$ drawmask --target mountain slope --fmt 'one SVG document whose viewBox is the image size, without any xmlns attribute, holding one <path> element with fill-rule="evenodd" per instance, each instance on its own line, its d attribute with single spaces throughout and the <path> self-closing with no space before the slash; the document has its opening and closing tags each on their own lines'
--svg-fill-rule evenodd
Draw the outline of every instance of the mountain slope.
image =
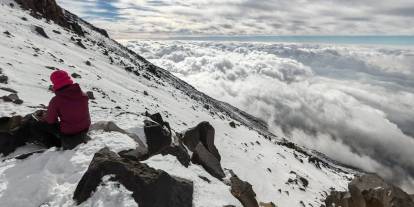
<svg viewBox="0 0 414 207">
<path fill-rule="evenodd" d="M 223 168 L 231 169 L 242 179 L 251 183 L 259 201 L 268 202 L 272 201 L 279 206 L 320 206 L 329 189 L 345 190 L 348 181 L 357 172 L 337 165 L 324 158 L 316 159 L 318 156 L 307 150 L 302 150 L 267 131 L 266 124 L 259 120 L 230 105 L 213 99 L 195 89 L 166 71 L 153 65 L 144 59 L 103 34 L 100 30 L 70 14 L 73 21 L 77 21 L 85 33 L 83 36 L 43 18 L 38 19 L 31 16 L 29 11 L 21 9 L 13 0 L 1 0 L 0 13 L 0 66 L 2 73 L 8 77 L 8 83 L 0 86 L 15 89 L 24 103 L 20 105 L 0 101 L 0 116 L 23 115 L 33 112 L 41 103 L 46 105 L 53 95 L 49 90 L 49 76 L 55 66 L 81 76 L 75 79 L 85 91 L 94 91 L 96 100 L 90 102 L 90 108 L 93 121 L 112 120 L 123 128 L 133 130 L 142 127 L 145 118 L 142 114 L 146 111 L 151 113 L 160 112 L 175 131 L 183 131 L 203 121 L 208 121 L 214 126 L 216 133 L 216 145 L 221 155 Z M 19 153 L 36 149 L 36 145 L 23 147 L 10 156 L 1 158 L 0 169 L 0 202 L 6 206 L 73 206 L 72 196 L 76 185 L 87 168 L 95 152 L 106 146 L 117 152 L 135 147 L 136 143 L 130 137 L 117 133 L 93 132 L 91 141 L 71 151 L 62 151 L 52 148 L 41 154 L 36 154 L 22 161 L 13 159 L 5 160 Z M 164 170 L 170 174 L 194 181 L 194 207 L 231 205 L 240 206 L 239 202 L 231 195 L 229 186 L 208 174 L 204 169 L 197 165 L 191 165 L 187 168 L 180 165 L 175 157 L 157 155 L 144 162 L 155 168 Z M 136 206 L 127 190 L 108 181 L 106 186 L 102 186 L 83 206 Z M 49 38 L 40 35 L 36 27 L 42 28 Z M 308 182 L 307 187 L 302 183 L 299 178 L 305 178 Z M 0 96 L 9 95 L 8 91 L 0 90 Z M 236 129 L 229 125 L 230 121 L 236 122 Z M 210 184 L 198 176 L 208 177 Z"/>
</svg>

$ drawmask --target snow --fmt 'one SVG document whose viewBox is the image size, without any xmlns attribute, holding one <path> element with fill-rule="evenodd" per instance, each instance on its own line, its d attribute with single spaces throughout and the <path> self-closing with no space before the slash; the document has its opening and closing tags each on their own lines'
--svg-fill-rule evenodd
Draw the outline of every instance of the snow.
<svg viewBox="0 0 414 207">
<path fill-rule="evenodd" d="M 185 91 L 178 89 L 168 81 L 154 77 L 149 79 L 126 72 L 120 64 L 121 60 L 128 65 L 145 64 L 139 60 L 131 61 L 125 54 L 119 45 L 84 26 L 89 33 L 86 37 L 81 39 L 88 49 L 82 49 L 69 39 L 73 36 L 79 38 L 74 34 L 52 23 L 48 23 L 43 19 L 36 19 L 16 6 L 12 9 L 9 5 L 10 0 L 1 0 L 0 13 L 0 67 L 10 80 L 8 85 L 0 84 L 17 90 L 20 98 L 25 102 L 21 105 L 0 102 L 0 116 L 23 115 L 34 111 L 34 107 L 48 103 L 53 94 L 48 91 L 50 70 L 44 66 L 52 66 L 64 69 L 71 73 L 76 72 L 82 76 L 76 80 L 85 91 L 94 91 L 96 100 L 90 102 L 90 109 L 93 122 L 102 121 L 113 121 L 122 128 L 143 138 L 142 124 L 145 118 L 142 114 L 146 111 L 150 113 L 159 112 L 175 131 L 180 132 L 196 125 L 202 121 L 209 121 L 216 130 L 215 143 L 222 157 L 222 168 L 231 169 L 243 180 L 250 182 L 256 192 L 258 201 L 267 202 L 272 201 L 279 206 L 301 206 L 300 201 L 317 206 L 321 205 L 326 192 L 332 187 L 338 190 L 345 190 L 348 182 L 348 178 L 352 178 L 354 172 L 346 169 L 339 171 L 332 168 L 317 168 L 306 160 L 302 164 L 294 155 L 294 150 L 279 145 L 264 138 L 255 126 L 246 126 L 241 124 L 235 128 L 229 126 L 229 121 L 240 122 L 217 110 L 203 108 L 205 103 L 194 100 L 187 96 Z M 90 135 L 92 140 L 86 144 L 82 144 L 73 150 L 63 151 L 53 148 L 39 154 L 35 154 L 24 160 L 10 159 L 0 163 L 0 203 L 4 206 L 26 207 L 51 206 L 75 206 L 72 197 L 77 184 L 88 167 L 94 153 L 103 147 L 108 147 L 115 152 L 135 148 L 136 142 L 127 135 L 116 132 L 93 131 Z M 161 169 L 174 176 L 185 178 L 194 181 L 194 207 L 207 207 L 229 205 L 242 206 L 231 194 L 229 186 L 208 174 L 201 166 L 191 165 L 187 168 L 179 164 L 175 157 L 157 155 L 144 162 L 157 169 Z M 83 206 L 137 206 L 127 190 L 122 185 L 118 187 L 107 179 Z M 289 178 L 293 178 L 292 171 L 309 180 L 309 187 L 303 192 L 297 187 L 285 184 Z M 46 39 L 34 33 L 33 25 L 42 26 L 51 39 Z M 104 49 L 90 40 L 103 43 L 116 63 L 111 64 L 108 57 L 103 54 Z M 32 150 L 34 146 L 25 146 L 13 155 Z M 9 38 L 4 35 L 3 31 L 8 31 L 14 36 Z M 209 179 L 211 184 L 198 177 L 203 176 Z M 88 66 L 83 62 L 90 60 L 93 66 Z M 0 96 L 9 94 L 0 89 Z M 148 73 L 143 69 L 137 69 L 142 74 Z M 51 30 L 58 30 L 63 34 L 56 34 Z M 23 21 L 20 17 L 26 17 L 29 21 Z M 12 155 L 0 159 L 11 158 Z M 101 94 L 96 89 L 106 93 Z M 143 91 L 148 91 L 147 97 Z M 233 110 L 230 106 L 226 110 Z"/>
</svg>

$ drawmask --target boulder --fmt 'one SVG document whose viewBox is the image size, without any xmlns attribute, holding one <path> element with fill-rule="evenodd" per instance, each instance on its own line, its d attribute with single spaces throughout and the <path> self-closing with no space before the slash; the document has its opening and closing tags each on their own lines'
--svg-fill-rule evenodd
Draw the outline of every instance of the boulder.
<svg viewBox="0 0 414 207">
<path fill-rule="evenodd" d="M 111 151 L 107 148 L 103 148 L 95 154 L 88 169 L 79 182 L 74 193 L 73 198 L 78 205 L 87 200 L 100 183 L 103 176 L 108 175 L 114 175 L 111 180 L 120 182 L 127 189 L 132 192 L 132 196 L 140 207 L 191 207 L 193 195 L 193 183 L 187 180 L 171 176 L 167 173 L 161 170 L 156 170 L 145 164 L 120 157 L 115 153 Z"/>
<path fill-rule="evenodd" d="M 43 37 L 49 39 L 49 37 L 46 33 L 42 27 L 36 26 L 35 25 L 35 30 L 37 33 L 38 34 Z"/>
<path fill-rule="evenodd" d="M 229 122 L 229 124 L 232 128 L 236 128 L 236 125 L 234 121 L 230 121 L 232 122 Z"/>
<path fill-rule="evenodd" d="M 194 164 L 198 164 L 202 166 L 209 174 L 221 180 L 221 179 L 225 177 L 225 175 L 220 163 L 220 162 L 213 154 L 208 151 L 202 143 L 199 143 L 195 148 L 192 155 L 191 160 Z"/>
<path fill-rule="evenodd" d="M 151 121 L 147 120 L 146 122 L 145 120 L 144 130 L 146 137 L 147 144 L 148 148 L 148 155 L 150 156 L 161 153 L 164 150 L 169 147 L 170 147 L 172 141 L 171 136 L 171 131 L 168 130 L 158 123 Z"/>
<path fill-rule="evenodd" d="M 231 184 L 231 191 L 232 195 L 240 201 L 243 206 L 244 207 L 259 207 L 259 205 L 256 199 L 256 195 L 253 189 L 251 184 L 245 181 L 240 180 L 236 175 L 234 175 L 230 178 Z"/>
<path fill-rule="evenodd" d="M 399 206 L 404 207 L 414 207 L 414 202 L 410 196 L 399 188 L 393 185 L 387 183 L 381 178 L 377 175 L 373 174 L 366 174 L 359 177 L 354 178 L 348 185 L 348 192 L 342 192 L 332 191 L 330 195 L 326 198 L 325 203 L 327 207 L 339 206 L 346 207 L 395 207 Z"/>
<path fill-rule="evenodd" d="M 220 161 L 221 157 L 214 143 L 215 134 L 215 130 L 212 125 L 208 122 L 201 122 L 195 127 L 190 129 L 185 132 L 182 139 L 184 143 L 189 149 L 189 150 L 194 151 L 198 143 L 202 143 L 207 150 L 211 153 Z"/>
<path fill-rule="evenodd" d="M 202 122 L 195 127 L 190 129 L 183 133 L 184 134 L 181 139 L 182 141 L 189 150 L 193 152 L 191 160 L 194 164 L 198 164 L 202 166 L 206 171 L 216 178 L 221 179 L 225 177 L 225 175 L 223 171 L 220 163 L 221 157 L 214 143 L 214 137 L 215 131 L 213 127 L 207 122 Z"/>
</svg>

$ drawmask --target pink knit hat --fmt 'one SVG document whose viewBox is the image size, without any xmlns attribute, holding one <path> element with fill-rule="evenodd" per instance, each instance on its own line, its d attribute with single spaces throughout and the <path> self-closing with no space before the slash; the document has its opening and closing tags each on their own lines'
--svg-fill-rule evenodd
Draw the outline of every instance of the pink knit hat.
<svg viewBox="0 0 414 207">
<path fill-rule="evenodd" d="M 60 89 L 65 86 L 72 84 L 73 84 L 73 82 L 71 78 L 66 71 L 62 70 L 59 70 L 55 71 L 51 74 L 50 79 L 52 81 L 53 85 L 53 90 L 56 91 Z"/>
</svg>

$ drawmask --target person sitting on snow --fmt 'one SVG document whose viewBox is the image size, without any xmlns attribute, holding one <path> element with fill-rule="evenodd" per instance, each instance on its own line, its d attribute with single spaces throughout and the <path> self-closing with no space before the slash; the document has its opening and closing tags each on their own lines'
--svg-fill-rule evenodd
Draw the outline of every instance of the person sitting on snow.
<svg viewBox="0 0 414 207">
<path fill-rule="evenodd" d="M 89 138 L 87 134 L 91 124 L 87 95 L 83 93 L 79 85 L 73 82 L 68 73 L 62 70 L 52 72 L 50 78 L 53 84 L 53 89 L 55 96 L 51 99 L 46 112 L 42 110 L 37 111 L 33 114 L 26 115 L 25 117 L 17 116 L 0 118 L 0 154 L 7 155 L 13 152 L 19 147 L 29 143 L 41 144 L 47 148 L 54 147 L 61 147 L 65 150 L 74 148 L 81 143 L 87 142 Z"/>
<path fill-rule="evenodd" d="M 78 145 L 87 141 L 87 133 L 91 124 L 88 102 L 89 98 L 80 88 L 79 84 L 73 82 L 73 81 L 66 71 L 62 70 L 57 70 L 51 74 L 50 79 L 53 84 L 53 89 L 55 96 L 50 101 L 46 112 L 36 115 L 41 118 L 35 125 L 35 131 L 40 132 L 38 136 L 43 139 L 46 143 L 50 142 L 51 145 L 60 146 L 64 149 L 73 149 Z"/>
</svg>

